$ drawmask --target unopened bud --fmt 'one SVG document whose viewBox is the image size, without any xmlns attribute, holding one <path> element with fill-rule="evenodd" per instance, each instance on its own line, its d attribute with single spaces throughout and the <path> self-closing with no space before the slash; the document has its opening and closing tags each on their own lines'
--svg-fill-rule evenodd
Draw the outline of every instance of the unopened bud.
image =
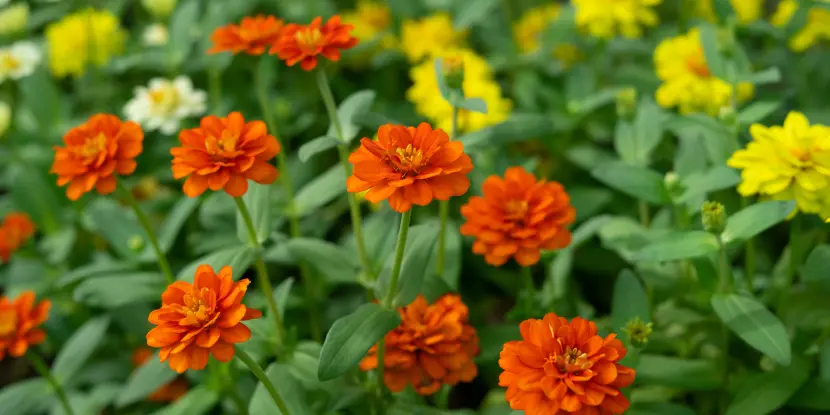
<svg viewBox="0 0 830 415">
<path fill-rule="evenodd" d="M 137 252 L 138 251 L 142 250 L 144 247 L 144 238 L 140 235 L 133 235 L 128 241 L 128 247 L 132 250 Z"/>
<path fill-rule="evenodd" d="M 653 333 L 653 322 L 644 323 L 638 316 L 630 320 L 623 329 L 627 336 L 631 345 L 638 348 L 642 348 L 647 344 L 649 336 Z"/>
<path fill-rule="evenodd" d="M 443 74 L 447 85 L 450 89 L 457 90 L 462 90 L 464 78 L 464 62 L 463 55 L 459 54 L 452 55 L 443 57 L 441 65 Z"/>
<path fill-rule="evenodd" d="M 618 117 L 624 119 L 632 119 L 636 112 L 637 102 L 637 90 L 629 87 L 618 90 L 616 94 L 616 108 Z"/>
<path fill-rule="evenodd" d="M 712 201 L 705 201 L 701 207 L 702 225 L 705 231 L 715 234 L 721 234 L 725 228 L 727 219 L 725 207 L 721 203 Z"/>
<path fill-rule="evenodd" d="M 720 121 L 724 124 L 730 126 L 735 126 L 737 122 L 737 113 L 733 107 L 729 106 L 725 106 L 720 109 L 718 116 Z"/>
<path fill-rule="evenodd" d="M 154 16 L 158 18 L 165 18 L 171 15 L 177 4 L 177 0 L 142 0 L 142 4 L 146 10 Z"/>
</svg>

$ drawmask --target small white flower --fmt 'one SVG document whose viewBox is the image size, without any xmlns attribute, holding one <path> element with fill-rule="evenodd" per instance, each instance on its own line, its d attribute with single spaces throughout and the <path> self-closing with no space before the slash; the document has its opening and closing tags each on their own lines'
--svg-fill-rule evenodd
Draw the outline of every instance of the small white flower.
<svg viewBox="0 0 830 415">
<path fill-rule="evenodd" d="M 0 84 L 7 79 L 19 79 L 32 73 L 40 62 L 42 57 L 40 50 L 33 42 L 22 41 L 14 44 L 8 47 L 0 48 Z"/>
<path fill-rule="evenodd" d="M 180 121 L 184 118 L 203 114 L 206 109 L 206 95 L 204 91 L 194 89 L 191 80 L 185 76 L 180 76 L 172 80 L 158 78 L 152 79 L 147 87 L 136 87 L 134 98 L 127 103 L 124 109 L 126 117 L 141 124 L 147 131 L 160 130 L 163 134 L 170 135 L 175 133 L 179 128 Z"/>
<path fill-rule="evenodd" d="M 149 46 L 161 46 L 166 45 L 169 39 L 169 33 L 167 27 L 163 24 L 159 23 L 155 23 L 145 28 L 143 33 L 142 38 L 144 45 Z"/>
</svg>

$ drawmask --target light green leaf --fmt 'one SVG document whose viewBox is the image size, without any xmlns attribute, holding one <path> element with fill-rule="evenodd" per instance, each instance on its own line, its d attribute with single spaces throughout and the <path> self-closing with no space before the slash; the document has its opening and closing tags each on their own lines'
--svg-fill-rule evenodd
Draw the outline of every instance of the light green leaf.
<svg viewBox="0 0 830 415">
<path fill-rule="evenodd" d="M 139 302 L 158 300 L 161 292 L 166 285 L 165 279 L 161 274 L 154 272 L 136 272 L 138 273 L 117 274 L 85 279 L 73 292 L 73 299 L 89 306 L 111 309 Z"/>
<path fill-rule="evenodd" d="M 741 181 L 740 174 L 735 170 L 726 166 L 714 166 L 708 170 L 690 174 L 681 182 L 686 189 L 685 192 L 679 197 L 678 201 L 683 202 L 690 202 L 696 197 L 701 197 L 709 193 L 733 187 Z"/>
<path fill-rule="evenodd" d="M 60 196 L 55 192 L 49 182 L 52 178 L 46 178 L 47 167 L 43 166 L 43 171 L 37 166 L 22 162 L 14 163 L 8 172 L 8 178 L 12 201 L 15 207 L 31 215 L 32 220 L 47 233 L 57 232 L 60 226 L 58 218 L 60 218 L 62 204 L 57 197 L 66 197 L 61 194 Z"/>
<path fill-rule="evenodd" d="M 88 223 L 91 230 L 99 234 L 110 243 L 112 247 L 123 259 L 136 259 L 146 243 L 149 244 L 145 231 L 139 224 L 133 213 L 118 205 L 112 198 L 97 198 L 84 208 L 84 221 Z"/>
<path fill-rule="evenodd" d="M 664 181 L 663 176 L 656 172 L 647 168 L 630 165 L 625 164 L 621 162 L 613 162 L 596 167 L 591 172 L 593 177 L 613 188 L 632 197 L 646 201 L 651 203 L 660 205 L 669 202 L 669 197 L 664 185 Z"/>
<path fill-rule="evenodd" d="M 438 224 L 434 222 L 427 224 L 419 225 L 411 227 L 408 234 L 396 294 L 393 301 L 396 306 L 403 306 L 409 304 L 416 298 L 422 287 L 426 274 L 434 273 L 434 269 L 428 269 L 430 257 L 436 245 L 440 228 Z M 378 290 L 382 293 L 386 292 L 391 276 L 394 259 L 394 254 L 389 257 L 379 278 Z"/>
<path fill-rule="evenodd" d="M 619 275 L 614 285 L 611 310 L 611 330 L 623 339 L 623 329 L 629 321 L 637 317 L 643 322 L 647 323 L 651 321 L 650 308 L 650 302 L 643 286 L 637 276 L 631 270 L 625 269 Z"/>
<path fill-rule="evenodd" d="M 801 270 L 801 275 L 804 281 L 815 282 L 830 281 L 830 245 L 824 244 L 814 247 Z"/>
<path fill-rule="evenodd" d="M 336 164 L 305 185 L 297 194 L 295 198 L 295 209 L 298 215 L 303 216 L 315 213 L 317 209 L 329 203 L 346 192 L 346 178 L 345 178 L 342 165 Z"/>
<path fill-rule="evenodd" d="M 808 379 L 810 372 L 810 367 L 804 361 L 796 360 L 791 365 L 784 367 L 779 366 L 771 372 L 758 374 L 742 382 L 726 411 L 726 415 L 765 415 L 773 413 L 784 405 Z"/>
<path fill-rule="evenodd" d="M 458 103 L 458 107 L 474 112 L 485 114 L 487 114 L 488 110 L 487 103 L 481 98 L 474 97 L 472 98 L 467 98 L 462 101 Z"/>
<path fill-rule="evenodd" d="M 745 240 L 753 237 L 759 234 L 773 226 L 783 221 L 792 213 L 795 208 L 795 201 L 766 201 L 754 204 L 730 216 L 722 236 L 724 243 L 728 243 L 738 240 Z"/>
<path fill-rule="evenodd" d="M 36 408 L 43 405 L 43 401 L 53 396 L 54 392 L 52 388 L 46 380 L 40 377 L 17 381 L 0 389 L 0 412 L 4 415 L 25 415 L 37 413 Z"/>
<path fill-rule="evenodd" d="M 199 27 L 199 2 L 194 0 L 185 0 L 178 5 L 171 18 L 170 27 L 170 39 L 168 45 L 170 57 L 175 65 L 181 64 L 188 56 L 193 46 L 194 40 L 194 29 Z"/>
<path fill-rule="evenodd" d="M 95 318 L 90 320 L 78 329 L 74 333 L 58 352 L 52 366 L 52 375 L 62 384 L 67 384 L 76 373 L 84 367 L 87 360 L 96 350 L 105 337 L 108 326 L 110 321 L 108 317 L 104 316 Z"/>
<path fill-rule="evenodd" d="M 499 3 L 499 0 L 469 0 L 464 2 L 456 3 L 461 5 L 460 8 L 455 15 L 454 24 L 454 30 L 464 30 L 476 25 L 488 16 Z"/>
<path fill-rule="evenodd" d="M 170 251 L 180 231 L 192 213 L 199 205 L 200 198 L 190 198 L 183 195 L 166 216 L 166 218 L 157 231 L 158 242 L 162 251 L 166 253 Z M 156 254 L 152 247 L 148 241 L 140 258 L 145 261 L 156 261 Z"/>
<path fill-rule="evenodd" d="M 700 139 L 706 151 L 706 155 L 711 162 L 716 165 L 720 165 L 725 164 L 729 157 L 738 149 L 735 140 L 731 139 L 731 134 L 724 124 L 704 114 L 686 114 L 688 115 L 676 116 L 666 122 L 665 127 L 679 137 L 690 140 Z"/>
<path fill-rule="evenodd" d="M 46 139 L 58 136 L 60 127 L 64 126 L 69 113 L 66 102 L 54 80 L 49 74 L 45 66 L 22 78 L 18 82 L 22 104 L 19 108 L 23 111 L 30 112 L 36 123 L 35 127 L 39 133 L 43 134 Z"/>
<path fill-rule="evenodd" d="M 330 282 L 351 283 L 357 283 L 357 272 L 360 266 L 355 255 L 336 244 L 318 239 L 312 238 L 293 238 L 286 242 L 286 248 L 298 259 L 306 262 L 325 276 Z"/>
<path fill-rule="evenodd" d="M 745 79 L 743 81 L 749 82 L 755 85 L 762 85 L 775 83 L 780 82 L 781 78 L 781 74 L 779 69 L 777 67 L 773 67 L 750 75 Z"/>
<path fill-rule="evenodd" d="M 284 316 L 286 306 L 289 295 L 295 281 L 293 277 L 289 277 L 280 283 L 274 290 L 273 297 L 276 303 L 277 309 L 280 316 Z"/>
<path fill-rule="evenodd" d="M 347 143 L 355 138 L 361 127 L 352 120 L 358 115 L 368 112 L 374 101 L 376 95 L 375 91 L 369 90 L 360 90 L 350 95 L 342 102 L 337 110 L 337 115 L 342 128 L 343 138 Z M 337 137 L 337 132 L 333 124 L 331 124 L 325 136 L 333 137 Z"/>
<path fill-rule="evenodd" d="M 78 233 L 76 228 L 72 227 L 65 227 L 56 233 L 50 234 L 41 239 L 38 247 L 39 251 L 45 253 L 45 259 L 51 264 L 63 264 L 68 258 L 71 253 L 77 239 Z"/>
<path fill-rule="evenodd" d="M 218 402 L 220 397 L 217 391 L 213 390 L 205 385 L 200 385 L 190 390 L 183 396 L 170 405 L 153 413 L 152 415 L 200 415 L 208 413 Z"/>
<path fill-rule="evenodd" d="M 266 369 L 266 375 L 273 384 L 275 388 L 285 402 L 287 408 L 291 415 L 311 415 L 312 413 L 305 400 L 305 394 L 295 378 L 289 373 L 289 365 L 278 363 L 273 363 Z M 259 382 L 249 404 L 249 414 L 265 414 L 282 415 L 282 413 L 276 405 L 264 386 Z"/>
<path fill-rule="evenodd" d="M 247 270 L 254 261 L 256 250 L 250 246 L 244 245 L 232 246 L 212 253 L 202 257 L 192 262 L 183 268 L 177 275 L 177 280 L 181 280 L 193 283 L 196 270 L 198 266 L 204 264 L 209 265 L 218 273 L 223 266 L 231 266 L 233 273 L 233 277 L 236 281 Z"/>
<path fill-rule="evenodd" d="M 725 294 L 720 293 L 713 295 L 711 301 L 712 307 L 720 319 L 735 333 L 750 346 L 763 353 L 782 365 L 789 365 L 792 359 L 789 338 L 783 323 L 762 304 L 754 299 L 734 294 Z"/>
<path fill-rule="evenodd" d="M 707 232 L 699 231 L 687 231 L 683 232 L 674 232 L 653 242 L 637 252 L 634 256 L 633 260 L 647 262 L 659 262 L 672 261 L 703 256 L 718 251 L 718 245 L 715 237 Z"/>
<path fill-rule="evenodd" d="M 136 269 L 136 265 L 128 262 L 115 261 L 107 260 L 109 261 L 94 262 L 75 269 L 61 276 L 56 283 L 59 287 L 62 287 L 80 280 L 104 274 L 119 273 Z"/>
<path fill-rule="evenodd" d="M 456 140 L 464 144 L 465 152 L 487 149 L 513 143 L 547 136 L 556 131 L 556 127 L 550 116 L 546 114 L 520 114 L 514 113 L 509 119 L 502 123 L 463 135 Z"/>
<path fill-rule="evenodd" d="M 726 67 L 726 63 L 721 53 L 718 38 L 718 28 L 708 23 L 704 23 L 699 26 L 700 34 L 700 41 L 704 51 L 704 55 L 706 63 L 712 74 L 716 77 L 722 79 L 728 79 Z"/>
<path fill-rule="evenodd" d="M 271 233 L 271 207 L 270 198 L 272 185 L 260 184 L 249 180 L 249 186 L 248 191 L 241 197 L 246 206 L 250 214 L 259 244 L 261 244 L 267 240 Z M 240 212 L 236 211 L 236 222 L 237 236 L 242 243 L 250 244 L 251 240 L 248 230 Z"/>
<path fill-rule="evenodd" d="M 781 101 L 759 101 L 751 104 L 738 113 L 738 121 L 740 125 L 747 126 L 761 121 L 781 107 Z"/>
<path fill-rule="evenodd" d="M 571 109 L 574 110 L 580 114 L 589 114 L 601 107 L 615 102 L 618 88 L 607 88 L 588 95 L 584 98 L 569 104 Z"/>
<path fill-rule="evenodd" d="M 298 157 L 302 162 L 306 162 L 315 155 L 331 148 L 335 147 L 341 143 L 337 138 L 326 136 L 321 136 L 303 144 L 298 151 Z"/>
<path fill-rule="evenodd" d="M 720 389 L 722 382 L 722 377 L 715 361 L 711 360 L 693 360 L 649 354 L 642 354 L 636 367 L 637 381 L 644 385 L 654 384 L 688 390 L 709 390 Z"/>
<path fill-rule="evenodd" d="M 461 269 L 462 251 L 462 237 L 459 232 L 459 227 L 454 220 L 450 218 L 445 229 L 445 247 L 444 268 L 442 273 L 442 277 L 447 286 L 453 291 L 457 291 L 458 287 Z M 437 268 L 437 254 L 439 247 L 436 240 L 430 259 L 428 266 L 425 270 L 427 279 L 431 278 Z M 440 228 L 440 224 L 435 225 Z"/>
<path fill-rule="evenodd" d="M 390 331 L 399 325 L 401 320 L 397 310 L 386 309 L 375 303 L 368 303 L 361 306 L 353 313 L 334 322 L 326 337 L 320 356 L 320 363 L 318 371 L 318 378 L 322 381 L 333 379 L 343 374 L 356 365 L 367 353 L 369 349 Z"/>
<path fill-rule="evenodd" d="M 160 387 L 173 380 L 178 374 L 170 368 L 167 362 L 161 363 L 157 352 L 143 364 L 131 373 L 115 402 L 116 408 L 121 408 L 144 399 Z"/>
</svg>

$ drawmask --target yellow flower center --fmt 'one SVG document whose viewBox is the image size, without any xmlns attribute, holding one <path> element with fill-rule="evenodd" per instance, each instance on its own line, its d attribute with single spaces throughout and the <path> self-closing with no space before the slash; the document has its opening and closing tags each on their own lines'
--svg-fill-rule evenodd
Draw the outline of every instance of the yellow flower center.
<svg viewBox="0 0 830 415">
<path fill-rule="evenodd" d="M 587 354 L 576 348 L 568 346 L 563 354 L 550 356 L 546 360 L 551 363 L 555 364 L 560 373 L 570 373 L 583 370 L 590 368 L 592 364 L 589 360 Z"/>
<path fill-rule="evenodd" d="M 707 78 L 712 76 L 711 72 L 706 62 L 703 50 L 699 49 L 694 55 L 687 57 L 686 62 L 687 67 L 690 71 L 698 76 L 703 78 Z"/>
<path fill-rule="evenodd" d="M 811 154 L 809 150 L 807 150 L 799 148 L 792 148 L 791 150 L 790 148 L 790 153 L 800 161 L 805 163 L 811 160 Z"/>
<path fill-rule="evenodd" d="M 149 97 L 152 104 L 151 112 L 165 114 L 172 112 L 178 105 L 180 99 L 179 94 L 175 87 L 171 83 L 167 83 L 157 88 L 149 91 Z"/>
<path fill-rule="evenodd" d="M 391 159 L 393 166 L 397 170 L 405 173 L 416 172 L 423 166 L 425 161 L 421 150 L 414 147 L 409 143 L 406 148 L 397 148 L 394 155 Z"/>
<path fill-rule="evenodd" d="M 523 200 L 511 200 L 506 203 L 505 208 L 505 215 L 507 220 L 516 221 L 524 219 L 528 209 L 528 205 L 527 201 Z"/>
<path fill-rule="evenodd" d="M 210 291 L 208 288 L 202 288 L 198 295 L 185 294 L 183 297 L 183 301 L 186 307 L 184 312 L 187 322 L 191 325 L 195 325 L 203 327 L 213 319 L 213 309 L 206 301 Z"/>
<path fill-rule="evenodd" d="M 0 56 L 0 72 L 11 72 L 19 69 L 21 65 L 19 60 L 14 56 L 10 53 L 5 53 Z"/>
<path fill-rule="evenodd" d="M 75 147 L 74 151 L 76 155 L 83 159 L 85 164 L 88 164 L 93 162 L 99 158 L 100 153 L 106 149 L 107 139 L 103 133 L 99 133 L 98 135 L 92 137 L 88 137 L 83 144 Z"/>
<path fill-rule="evenodd" d="M 322 34 L 318 28 L 306 28 L 298 31 L 295 35 L 295 39 L 300 50 L 307 53 L 316 53 L 322 42 Z"/>
<path fill-rule="evenodd" d="M 205 141 L 205 148 L 214 161 L 225 161 L 236 157 L 244 153 L 243 151 L 237 149 L 237 146 L 240 136 L 228 130 L 224 130 L 221 137 L 219 138 L 212 136 L 207 137 Z"/>
</svg>

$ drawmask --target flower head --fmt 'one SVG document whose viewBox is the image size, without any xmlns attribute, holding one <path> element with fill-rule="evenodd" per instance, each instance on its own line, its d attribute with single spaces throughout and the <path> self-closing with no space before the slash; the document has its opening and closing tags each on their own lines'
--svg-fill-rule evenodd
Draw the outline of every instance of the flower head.
<svg viewBox="0 0 830 415">
<path fill-rule="evenodd" d="M 742 24 L 749 24 L 761 18 L 764 10 L 764 0 L 729 0 L 737 18 L 738 22 Z M 701 16 L 710 21 L 714 21 L 716 16 L 714 6 L 715 0 L 697 0 L 697 13 Z"/>
<path fill-rule="evenodd" d="M 823 40 L 830 40 L 830 11 L 825 7 L 813 7 L 808 10 L 806 24 L 789 40 L 789 48 L 796 52 L 803 52 L 815 44 Z M 799 8 L 801 4 L 796 0 L 782 0 L 771 19 L 771 23 L 779 28 L 788 25 Z M 830 0 L 817 0 L 820 2 L 830 4 Z"/>
<path fill-rule="evenodd" d="M 496 266 L 504 265 L 512 256 L 521 266 L 531 266 L 540 260 L 540 250 L 560 249 L 570 245 L 571 235 L 567 228 L 575 219 L 575 210 L 570 204 L 570 198 L 560 183 L 538 180 L 522 167 L 512 167 L 507 169 L 504 179 L 497 176 L 489 176 L 483 184 L 483 196 L 471 197 L 468 203 L 461 208 L 461 214 L 468 220 L 460 228 L 461 235 L 474 236 L 473 252 L 484 256 L 487 263 Z"/>
<path fill-rule="evenodd" d="M 61 20 L 48 26 L 45 33 L 49 49 L 49 62 L 52 73 L 57 77 L 63 77 L 69 75 L 79 77 L 84 74 L 87 65 L 104 66 L 113 56 L 122 52 L 127 33 L 121 28 L 117 16 L 106 10 L 97 10 L 89 8 L 66 16 Z"/>
<path fill-rule="evenodd" d="M 384 373 L 384 383 L 392 392 L 399 392 L 408 385 L 412 385 L 417 393 L 424 395 L 430 395 L 438 391 L 442 385 L 454 385 L 460 382 L 470 382 L 477 376 L 477 368 L 473 359 L 479 352 L 479 341 L 475 328 L 469 324 L 469 311 L 458 295 L 448 294 L 441 297 L 431 306 L 421 294 L 410 304 L 399 309 L 401 324 L 385 336 Z M 367 355 L 360 363 L 361 370 L 368 371 L 378 366 L 377 344 L 369 350 Z"/>
<path fill-rule="evenodd" d="M 602 339 L 597 333 L 597 326 L 593 323 L 578 316 L 570 321 L 553 313 L 549 313 L 542 319 L 528 319 L 519 324 L 522 340 L 507 342 L 501 351 L 499 365 L 504 370 L 499 379 L 499 385 L 507 387 L 506 398 L 513 410 L 522 410 L 529 415 L 603 414 L 622 414 L 629 408 L 629 402 L 620 390 L 631 384 L 635 377 L 635 371 L 618 363 L 627 353 L 621 341 L 611 334 Z"/>
<path fill-rule="evenodd" d="M 137 165 L 135 158 L 141 153 L 144 134 L 139 125 L 131 121 L 124 122 L 114 115 L 98 114 L 91 117 L 86 123 L 69 130 L 63 138 L 64 147 L 54 146 L 55 156 L 50 172 L 58 175 L 57 186 L 68 185 L 66 193 L 69 200 L 77 200 L 85 193 L 95 188 L 99 194 L 110 194 L 116 189 L 116 175 L 127 175 L 133 173 Z"/>
<path fill-rule="evenodd" d="M 354 11 L 342 14 L 342 21 L 355 27 L 352 34 L 361 44 L 379 39 L 378 49 L 388 49 L 394 47 L 397 42 L 394 35 L 388 32 L 391 26 L 392 18 L 389 8 L 384 3 L 368 0 L 359 0 L 357 7 Z"/>
<path fill-rule="evenodd" d="M 830 218 L 830 128 L 820 125 L 811 125 L 803 113 L 791 112 L 784 121 L 784 125 L 768 127 L 757 124 L 751 125 L 750 130 L 752 140 L 745 149 L 737 150 L 726 163 L 731 167 L 741 169 L 742 180 L 737 189 L 740 194 L 746 196 L 758 194 L 778 200 L 795 200 L 798 209 L 805 213 L 816 213 L 825 218 Z"/>
<path fill-rule="evenodd" d="M 163 46 L 167 44 L 169 40 L 169 32 L 166 25 L 159 23 L 154 23 L 145 28 L 142 35 L 142 41 L 145 46 Z"/>
<path fill-rule="evenodd" d="M 259 15 L 255 17 L 244 17 L 239 24 L 230 24 L 216 29 L 211 36 L 213 47 L 208 50 L 209 54 L 231 51 L 235 54 L 242 52 L 251 55 L 262 55 L 267 48 L 275 44 L 281 36 L 284 26 L 283 21 L 273 16 Z"/>
<path fill-rule="evenodd" d="M 4 47 L 0 48 L 0 84 L 7 79 L 19 79 L 29 75 L 33 72 L 41 60 L 42 55 L 40 50 L 34 43 L 27 41 L 20 41 L 8 47 Z"/>
<path fill-rule="evenodd" d="M 452 19 L 448 13 L 437 13 L 419 20 L 404 20 L 402 25 L 401 48 L 410 62 L 417 63 L 426 58 L 433 58 L 437 53 L 449 48 L 456 48 L 462 46 L 468 35 L 468 31 L 458 31 L 454 29 Z"/>
<path fill-rule="evenodd" d="M 10 260 L 12 253 L 16 251 L 28 241 L 33 235 L 35 231 L 35 226 L 27 214 L 19 212 L 12 212 L 5 217 L 0 225 L 0 258 L 4 264 Z"/>
<path fill-rule="evenodd" d="M 25 354 L 29 346 L 40 344 L 46 339 L 46 333 L 38 327 L 47 320 L 51 304 L 50 300 L 44 300 L 39 303 L 35 304 L 35 293 L 31 291 L 25 291 L 12 301 L 7 296 L 0 296 L 0 361 L 4 358 L 7 353 L 14 357 L 20 357 Z"/>
<path fill-rule="evenodd" d="M 277 54 L 289 67 L 299 63 L 302 69 L 308 71 L 313 70 L 317 64 L 319 54 L 332 61 L 338 61 L 341 56 L 341 50 L 350 49 L 358 44 L 358 39 L 351 35 L 352 25 L 342 23 L 340 16 L 334 15 L 323 25 L 321 17 L 317 17 L 309 25 L 287 24 L 279 41 L 271 48 L 270 53 Z"/>
<path fill-rule="evenodd" d="M 654 61 L 658 77 L 664 82 L 656 92 L 656 99 L 660 105 L 667 108 L 678 107 L 681 113 L 704 112 L 714 116 L 718 114 L 721 108 L 730 105 L 734 87 L 713 75 L 705 59 L 698 29 L 693 29 L 686 34 L 663 40 L 654 51 Z M 744 82 L 737 85 L 737 98 L 740 102 L 748 99 L 755 93 L 752 84 Z"/>
<path fill-rule="evenodd" d="M 172 134 L 178 130 L 180 121 L 187 117 L 200 115 L 206 111 L 206 95 L 204 91 L 194 89 L 191 79 L 183 75 L 171 80 L 160 78 L 152 79 L 147 87 L 139 87 L 135 89 L 135 97 L 125 105 L 124 111 L 128 119 L 140 123 L 148 131 L 159 130 L 164 134 Z"/>
<path fill-rule="evenodd" d="M 237 197 L 246 193 L 249 179 L 262 184 L 271 184 L 276 180 L 278 173 L 275 167 L 268 162 L 280 152 L 280 145 L 276 138 L 268 134 L 266 126 L 262 121 L 246 122 L 240 113 L 232 112 L 226 117 L 207 116 L 201 119 L 200 127 L 181 131 L 179 135 L 181 146 L 172 148 L 171 153 L 174 157 L 172 163 L 173 176 L 177 179 L 187 177 L 182 190 L 190 197 L 197 197 L 209 188 L 214 191 L 224 189 L 230 196 Z"/>
<path fill-rule="evenodd" d="M 663 0 L 572 0 L 576 10 L 576 23 L 579 28 L 594 37 L 604 39 L 611 39 L 619 33 L 626 38 L 640 38 L 643 34 L 643 26 L 651 27 L 658 24 L 659 19 L 654 7 L 660 4 Z"/>
<path fill-rule="evenodd" d="M 152 402 L 174 402 L 183 396 L 188 392 L 189 386 L 187 380 L 182 377 L 176 377 L 173 381 L 161 386 L 150 394 L 147 399 Z M 153 353 L 152 349 L 145 347 L 141 347 L 134 350 L 132 357 L 132 361 L 135 368 L 141 367 L 152 357 Z"/>
<path fill-rule="evenodd" d="M 223 267 L 217 275 L 209 265 L 200 265 L 196 270 L 193 284 L 183 281 L 178 281 L 168 286 L 162 296 L 162 307 L 150 313 L 148 321 L 156 326 L 146 336 L 148 346 L 162 349 L 159 354 L 161 362 L 169 361 L 169 366 L 175 371 L 182 374 L 186 369 L 202 370 L 208 362 L 209 353 L 222 362 L 230 361 L 234 355 L 234 344 L 247 341 L 251 335 L 251 330 L 240 321 L 258 318 L 262 315 L 260 311 L 248 308 L 241 303 L 250 281 L 244 278 L 234 283 L 231 268 L 227 266 Z"/>
<path fill-rule="evenodd" d="M 542 45 L 541 39 L 546 30 L 552 23 L 558 19 L 561 13 L 561 5 L 554 3 L 528 9 L 513 26 L 513 33 L 515 41 L 518 46 L 520 51 L 525 54 L 531 54 L 537 52 Z M 569 44 L 559 44 L 554 49 L 553 54 L 564 66 L 569 66 L 580 58 L 580 54 L 579 50 L 576 46 Z"/>
<path fill-rule="evenodd" d="M 4 8 L 0 11 L 0 36 L 8 36 L 16 34 L 23 31 L 28 23 L 29 13 L 29 5 L 24 2 L 20 2 Z"/>
<path fill-rule="evenodd" d="M 417 128 L 387 124 L 379 128 L 377 141 L 366 138 L 361 139 L 361 145 L 348 159 L 354 166 L 353 172 L 347 181 L 348 192 L 361 192 L 369 189 L 364 198 L 373 204 L 388 198 L 390 206 L 397 212 L 405 212 L 410 210 L 413 204 L 423 206 L 429 204 L 433 199 L 446 200 L 453 196 L 463 195 L 468 190 L 470 183 L 467 175 L 473 167 L 470 157 L 464 154 L 462 142 L 450 141 L 446 133 L 440 129 L 433 130 L 429 124 L 421 123 Z"/>
</svg>

